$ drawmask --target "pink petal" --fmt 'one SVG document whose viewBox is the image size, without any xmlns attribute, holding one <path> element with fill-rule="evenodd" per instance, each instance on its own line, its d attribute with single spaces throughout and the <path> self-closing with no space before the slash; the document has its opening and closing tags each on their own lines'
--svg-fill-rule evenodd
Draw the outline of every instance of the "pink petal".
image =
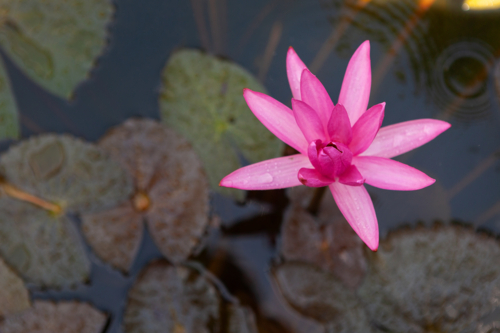
<svg viewBox="0 0 500 333">
<path fill-rule="evenodd" d="M 335 181 L 330 179 L 329 179 L 321 174 L 315 169 L 303 168 L 302 167 L 299 171 L 297 176 L 300 182 L 304 185 L 311 187 L 322 187 L 327 186 Z"/>
<path fill-rule="evenodd" d="M 307 67 L 301 60 L 296 53 L 292 47 L 289 48 L 286 61 L 288 81 L 292 92 L 293 98 L 298 99 L 296 100 L 301 100 L 300 82 L 303 69 L 307 69 Z"/>
<path fill-rule="evenodd" d="M 384 115 L 385 103 L 381 103 L 374 106 L 365 112 L 358 120 L 352 129 L 352 140 L 349 146 L 354 156 L 366 150 L 370 145 L 373 141 L 376 135 L 379 130 L 383 120 Z"/>
<path fill-rule="evenodd" d="M 351 186 L 342 184 L 338 182 L 333 182 L 329 187 L 340 210 L 353 229 L 372 251 L 376 251 L 379 243 L 379 237 L 378 224 L 373 204 L 369 195 L 364 186 Z"/>
<path fill-rule="evenodd" d="M 405 191 L 422 189 L 434 183 L 436 180 L 428 176 L 424 173 L 410 166 L 387 158 L 370 156 L 357 156 L 353 158 L 353 162 L 365 178 L 367 184 L 384 189 Z"/>
<path fill-rule="evenodd" d="M 303 154 L 307 154 L 308 143 L 305 139 L 299 127 L 298 127 L 292 110 L 287 107 L 273 98 L 262 93 L 253 91 L 249 89 L 244 89 L 244 97 L 249 107 L 256 117 L 275 135 L 281 140 Z"/>
<path fill-rule="evenodd" d="M 360 45 L 350 60 L 344 78 L 339 98 L 338 103 L 344 105 L 349 115 L 351 125 L 354 125 L 361 115 L 366 111 L 368 104 L 371 86 L 370 42 L 366 41 Z"/>
<path fill-rule="evenodd" d="M 267 160 L 240 168 L 222 179 L 219 186 L 229 187 L 247 190 L 263 190 L 278 189 L 302 185 L 297 177 L 298 171 L 302 168 L 311 168 L 312 166 L 307 156 L 298 154 Z"/>
<path fill-rule="evenodd" d="M 431 119 L 420 119 L 400 123 L 384 127 L 380 129 L 372 143 L 368 149 L 361 154 L 365 156 L 374 156 L 390 158 L 404 153 L 414 149 L 430 141 L 449 128 L 452 125 L 444 121 Z"/>
<path fill-rule="evenodd" d="M 306 103 L 316 111 L 322 123 L 326 126 L 331 115 L 334 105 L 329 95 L 324 87 L 317 77 L 310 72 L 309 70 L 305 69 L 302 73 L 300 85 L 301 93 L 301 100 Z"/>
<path fill-rule="evenodd" d="M 313 109 L 307 104 L 299 100 L 292 99 L 292 104 L 293 112 L 295 117 L 296 123 L 300 129 L 304 136 L 307 142 L 310 142 L 318 139 L 324 141 L 326 137 L 323 125 L 315 110 Z"/>
<path fill-rule="evenodd" d="M 339 182 L 346 185 L 354 186 L 358 186 L 362 185 L 365 181 L 364 177 L 362 175 L 358 170 L 355 165 L 351 164 L 347 170 L 342 174 L 339 177 Z"/>
<path fill-rule="evenodd" d="M 352 131 L 348 115 L 344 106 L 338 103 L 334 108 L 331 114 L 328 124 L 327 128 L 331 141 L 335 142 L 339 142 L 347 145 L 351 142 L 352 138 Z"/>
</svg>

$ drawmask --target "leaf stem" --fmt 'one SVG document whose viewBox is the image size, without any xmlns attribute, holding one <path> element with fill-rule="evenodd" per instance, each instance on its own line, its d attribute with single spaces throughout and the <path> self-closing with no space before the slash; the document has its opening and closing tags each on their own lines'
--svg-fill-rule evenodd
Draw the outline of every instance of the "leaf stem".
<svg viewBox="0 0 500 333">
<path fill-rule="evenodd" d="M 22 201 L 28 202 L 47 210 L 55 214 L 59 214 L 62 212 L 62 208 L 58 205 L 44 200 L 21 190 L 8 183 L 3 179 L 0 178 L 0 186 L 7 195 Z"/>
</svg>

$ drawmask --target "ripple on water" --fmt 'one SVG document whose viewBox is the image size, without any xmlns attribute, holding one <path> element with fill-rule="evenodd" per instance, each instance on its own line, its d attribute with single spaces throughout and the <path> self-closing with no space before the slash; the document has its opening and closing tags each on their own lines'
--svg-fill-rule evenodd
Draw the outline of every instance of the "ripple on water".
<svg viewBox="0 0 500 333">
<path fill-rule="evenodd" d="M 443 113 L 452 115 L 457 118 L 468 121 L 485 117 L 489 114 L 490 108 L 490 98 L 488 90 L 488 80 L 494 61 L 492 53 L 488 45 L 477 41 L 463 41 L 452 45 L 445 49 L 437 59 L 435 67 L 433 81 L 433 93 L 436 103 Z"/>
</svg>

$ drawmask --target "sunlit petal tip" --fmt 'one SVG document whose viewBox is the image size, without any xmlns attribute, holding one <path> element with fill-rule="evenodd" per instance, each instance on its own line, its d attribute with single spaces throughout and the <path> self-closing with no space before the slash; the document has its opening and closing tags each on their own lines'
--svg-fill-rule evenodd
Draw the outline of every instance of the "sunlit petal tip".
<svg viewBox="0 0 500 333">
<path fill-rule="evenodd" d="M 307 69 L 306 65 L 302 61 L 292 47 L 289 47 L 287 54 L 286 65 L 289 84 L 292 92 L 293 97 L 301 101 L 300 84 L 301 76 L 304 69 Z"/>
<path fill-rule="evenodd" d="M 360 45 L 351 58 L 347 67 L 339 96 L 338 102 L 343 105 L 344 105 L 349 115 L 351 125 L 354 125 L 361 115 L 366 111 L 368 104 L 371 86 L 371 72 L 370 49 L 370 45 L 369 41 L 366 41 Z"/>
</svg>

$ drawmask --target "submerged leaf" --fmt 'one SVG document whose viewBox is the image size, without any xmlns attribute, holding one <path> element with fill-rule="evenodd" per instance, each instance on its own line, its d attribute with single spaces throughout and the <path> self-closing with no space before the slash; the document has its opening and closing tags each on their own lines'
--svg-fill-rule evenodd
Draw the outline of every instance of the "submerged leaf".
<svg viewBox="0 0 500 333">
<path fill-rule="evenodd" d="M 220 180 L 229 173 L 241 167 L 241 157 L 251 163 L 279 156 L 282 149 L 282 143 L 258 121 L 248 108 L 242 95 L 244 87 L 263 92 L 264 89 L 251 74 L 236 64 L 205 54 L 199 51 L 186 49 L 177 52 L 172 55 L 162 73 L 162 81 L 163 85 L 160 97 L 160 104 L 163 121 L 187 137 L 203 161 L 212 189 L 227 195 L 231 195 L 239 200 L 243 199 L 244 192 L 238 190 L 218 187 Z"/>
<path fill-rule="evenodd" d="M 67 135 L 61 135 L 45 134 L 25 140 L 10 148 L 8 152 L 2 155 L 0 159 L 0 169 L 8 182 L 29 193 L 58 204 L 66 210 L 75 211 L 86 209 L 97 209 L 113 205 L 128 198 L 132 190 L 132 183 L 130 177 L 117 163 L 113 161 L 99 148 L 91 144 Z"/>
<path fill-rule="evenodd" d="M 14 199 L 2 197 L 0 203 L 0 251 L 5 260 L 21 274 L 26 280 L 39 286 L 61 287 L 66 286 L 72 286 L 87 279 L 90 271 L 90 264 L 87 258 L 73 222 L 63 215 L 56 216 L 28 203 Z"/>
<path fill-rule="evenodd" d="M 86 303 L 74 302 L 75 301 L 54 303 L 49 301 L 35 300 L 32 308 L 18 314 L 7 316 L 0 324 L 0 331 L 3 333 L 60 333 L 101 333 L 107 321 L 106 315 Z"/>
<path fill-rule="evenodd" d="M 402 230 L 390 234 L 387 240 L 382 241 L 377 253 L 373 253 L 369 273 L 358 293 L 365 302 L 369 317 L 383 332 L 430 332 L 429 327 L 434 332 L 474 332 L 482 326 L 480 319 L 498 307 L 500 296 L 500 268 L 496 263 L 500 262 L 500 245 L 496 239 L 483 234 L 478 234 L 471 229 L 455 226 L 437 226 L 432 229 L 421 227 L 414 230 Z"/>
<path fill-rule="evenodd" d="M 25 310 L 30 307 L 30 301 L 28 291 L 24 285 L 24 283 L 4 262 L 0 257 L 0 316 L 4 316 Z"/>
<path fill-rule="evenodd" d="M 112 17 L 113 7 L 111 1 L 101 0 L 54 0 L 43 2 L 36 0 L 0 0 L 0 44 L 2 48 L 17 65 L 24 70 L 30 78 L 51 92 L 65 98 L 69 97 L 76 85 L 87 77 L 96 57 L 101 53 L 106 41 L 106 26 Z"/>
<path fill-rule="evenodd" d="M 282 242 L 281 253 L 286 260 L 293 261 L 299 261 L 313 264 L 322 269 L 332 273 L 348 287 L 355 288 L 360 284 L 366 272 L 367 266 L 366 259 L 363 252 L 363 243 L 352 229 L 339 210 L 330 193 L 324 193 L 318 209 L 317 218 L 309 213 L 306 208 L 315 190 L 308 187 L 297 187 L 290 190 L 291 204 L 286 213 L 282 227 Z"/>
<path fill-rule="evenodd" d="M 124 271 L 128 270 L 139 246 L 141 226 L 137 226 L 142 218 L 146 219 L 151 235 L 162 253 L 172 262 L 176 263 L 186 260 L 203 235 L 208 222 L 209 197 L 207 181 L 199 160 L 188 142 L 172 130 L 152 120 L 129 120 L 114 129 L 100 141 L 99 145 L 132 174 L 135 181 L 136 192 L 132 199 L 132 206 L 127 204 L 114 208 L 110 211 L 83 215 L 83 230 L 94 250 L 100 257 Z"/>
<path fill-rule="evenodd" d="M 3 63 L 0 59 L 0 140 L 8 138 L 17 139 L 20 131 L 18 118 L 17 107 L 14 96 L 11 89 L 9 80 L 3 66 Z"/>
<path fill-rule="evenodd" d="M 255 316 L 252 311 L 248 308 L 239 305 L 233 304 L 228 304 L 227 307 L 228 322 L 227 333 L 258 333 L 257 325 L 255 320 Z"/>
<path fill-rule="evenodd" d="M 162 332 L 202 333 L 217 332 L 216 328 L 218 324 L 220 300 L 216 290 L 206 279 L 197 272 L 189 268 L 169 266 L 165 261 L 158 261 L 147 266 L 141 274 L 130 291 L 124 317 L 124 329 L 126 333 L 138 333 L 147 332 L 151 333 Z"/>
<path fill-rule="evenodd" d="M 277 282 L 280 290 L 284 297 L 292 307 L 305 316 L 313 318 L 331 328 L 330 332 L 370 332 L 369 325 L 365 314 L 360 306 L 354 291 L 348 289 L 337 279 L 328 273 L 323 271 L 312 265 L 296 262 L 289 262 L 277 266 L 273 270 L 273 275 Z"/>
</svg>

